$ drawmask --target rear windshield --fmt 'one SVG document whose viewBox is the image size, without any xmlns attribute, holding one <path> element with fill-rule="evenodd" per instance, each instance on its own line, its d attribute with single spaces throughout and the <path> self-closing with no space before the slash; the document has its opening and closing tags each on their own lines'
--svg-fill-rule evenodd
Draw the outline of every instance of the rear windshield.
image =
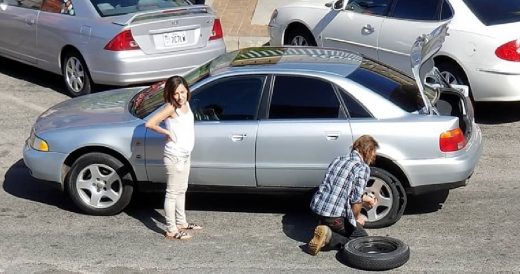
<svg viewBox="0 0 520 274">
<path fill-rule="evenodd" d="M 91 2 L 98 12 L 102 17 L 109 16 L 121 15 L 138 12 L 178 7 L 190 5 L 189 1 L 185 0 L 91 0 Z"/>
<path fill-rule="evenodd" d="M 508 0 L 463 0 L 466 4 L 479 19 L 483 24 L 488 25 L 495 25 L 516 22 L 520 21 L 520 1 Z"/>
<path fill-rule="evenodd" d="M 424 107 L 424 102 L 420 94 L 418 87 L 413 79 L 403 74 L 380 63 L 367 59 L 363 59 L 361 65 L 346 77 L 364 86 L 390 101 L 407 112 L 414 112 L 422 110 Z"/>
</svg>

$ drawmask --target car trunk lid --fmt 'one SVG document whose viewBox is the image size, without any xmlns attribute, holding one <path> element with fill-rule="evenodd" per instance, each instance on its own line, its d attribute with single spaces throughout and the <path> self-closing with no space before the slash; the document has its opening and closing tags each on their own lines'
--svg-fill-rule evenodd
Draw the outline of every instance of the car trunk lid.
<svg viewBox="0 0 520 274">
<path fill-rule="evenodd" d="M 211 37 L 215 20 L 215 15 L 207 6 L 187 6 L 135 13 L 119 16 L 112 18 L 112 23 L 124 26 L 128 26 L 134 39 L 137 43 L 142 51 L 148 54 L 174 52 L 197 48 L 205 47 Z"/>
</svg>

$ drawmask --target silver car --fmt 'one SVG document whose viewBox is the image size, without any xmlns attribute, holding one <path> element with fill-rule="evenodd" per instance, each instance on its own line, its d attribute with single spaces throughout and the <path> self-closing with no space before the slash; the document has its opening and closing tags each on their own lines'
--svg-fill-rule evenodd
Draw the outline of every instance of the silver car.
<svg viewBox="0 0 520 274">
<path fill-rule="evenodd" d="M 226 52 L 220 21 L 208 6 L 194 5 L 185 0 L 26 0 L 0 0 L 0 55 L 58 74 L 62 75 L 69 95 L 73 96 L 83 95 L 91 92 L 96 84 L 118 85 L 123 86 L 138 83 L 153 82 L 164 79 L 175 74 L 182 74 L 207 62 Z"/>
<path fill-rule="evenodd" d="M 413 49 L 412 56 L 417 79 L 429 79 L 425 85 L 387 66 L 357 54 L 342 50 L 298 47 L 265 47 L 244 49 L 225 54 L 186 75 L 193 92 L 190 104 L 195 116 L 196 144 L 192 156 L 190 188 L 206 190 L 297 191 L 314 189 L 321 181 L 328 165 L 335 156 L 347 153 L 354 140 L 362 134 L 372 134 L 380 145 L 367 190 L 374 193 L 380 201 L 377 207 L 365 213 L 368 217 L 367 227 L 389 226 L 399 220 L 405 208 L 408 194 L 419 194 L 440 189 L 448 189 L 464 185 L 472 174 L 482 151 L 481 129 L 475 124 L 466 88 L 456 89 L 447 86 L 434 68 L 430 57 L 439 49 L 446 30 L 445 26 L 439 32 L 419 38 Z M 163 106 L 163 81 L 149 87 L 114 90 L 67 100 L 47 110 L 37 120 L 24 147 L 24 160 L 35 178 L 55 182 L 68 192 L 76 205 L 88 214 L 105 215 L 119 213 L 129 202 L 135 187 L 150 187 L 163 184 L 166 178 L 163 162 L 164 136 L 145 128 L 144 123 Z"/>
</svg>

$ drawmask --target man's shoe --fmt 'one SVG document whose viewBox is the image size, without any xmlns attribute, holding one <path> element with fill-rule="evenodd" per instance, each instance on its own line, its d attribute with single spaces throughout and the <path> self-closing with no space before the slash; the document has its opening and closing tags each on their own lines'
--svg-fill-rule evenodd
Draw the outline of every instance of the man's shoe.
<svg viewBox="0 0 520 274">
<path fill-rule="evenodd" d="M 332 233 L 329 227 L 325 225 L 319 225 L 315 228 L 314 232 L 314 236 L 313 237 L 308 244 L 308 253 L 314 256 L 315 255 L 327 244 L 329 243 L 332 235 Z"/>
</svg>

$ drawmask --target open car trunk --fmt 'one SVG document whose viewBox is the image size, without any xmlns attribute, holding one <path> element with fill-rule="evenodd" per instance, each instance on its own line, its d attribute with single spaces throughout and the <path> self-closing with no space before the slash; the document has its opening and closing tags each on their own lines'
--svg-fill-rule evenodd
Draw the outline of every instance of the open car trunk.
<svg viewBox="0 0 520 274">
<path fill-rule="evenodd" d="M 440 115 L 453 116 L 459 118 L 459 126 L 468 141 L 471 135 L 473 129 L 474 113 L 472 104 L 468 96 L 464 95 L 461 91 L 454 88 L 442 88 L 440 91 L 440 96 L 434 105 Z"/>
</svg>

